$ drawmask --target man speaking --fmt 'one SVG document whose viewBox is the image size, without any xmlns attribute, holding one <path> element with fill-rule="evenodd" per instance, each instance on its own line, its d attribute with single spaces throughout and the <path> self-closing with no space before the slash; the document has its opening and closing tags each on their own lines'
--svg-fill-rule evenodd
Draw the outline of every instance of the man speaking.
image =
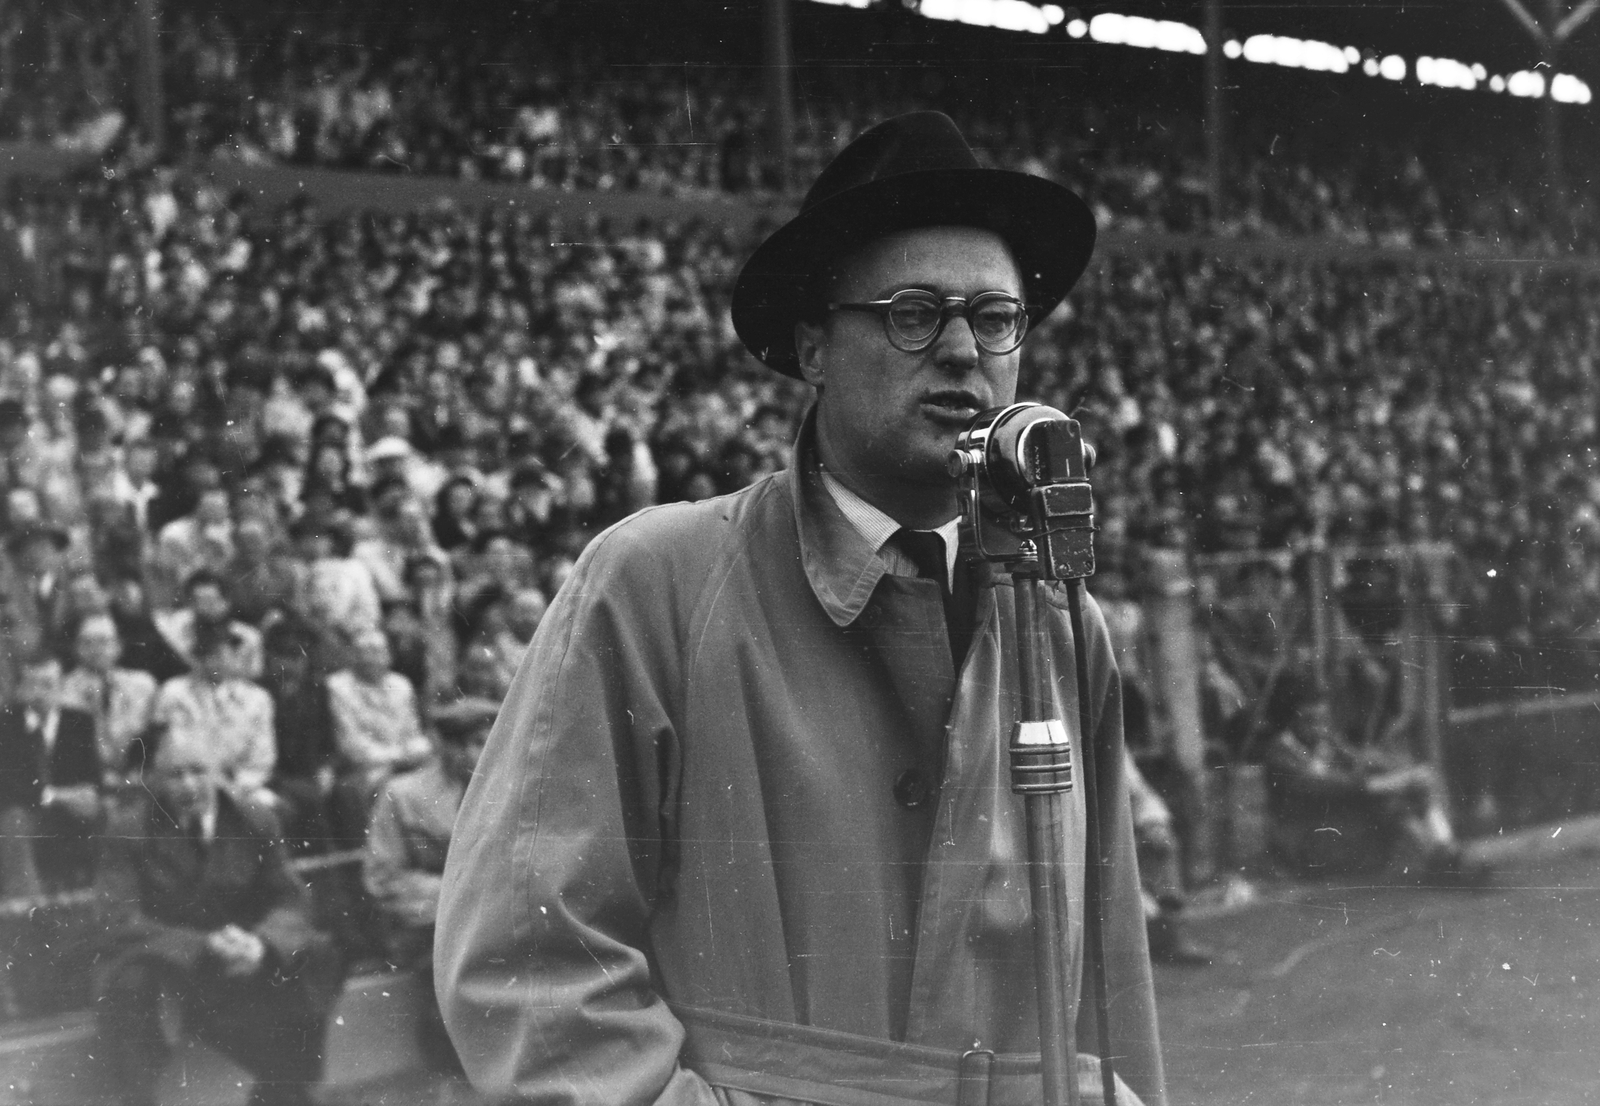
<svg viewBox="0 0 1600 1106">
<path fill-rule="evenodd" d="M 1012 403 L 1026 328 L 1060 302 L 1085 267 L 1095 239 L 1092 218 L 1078 197 L 1044 178 L 981 168 L 949 118 L 931 111 L 892 119 L 858 137 L 822 172 L 796 217 L 766 240 L 745 265 L 733 295 L 733 321 L 742 340 L 767 365 L 817 388 L 789 468 L 727 498 L 647 509 L 612 528 L 590 545 L 533 640 L 463 804 L 445 874 L 435 953 L 441 1008 L 473 1082 L 543 1103 L 646 1104 L 801 1102 L 856 1106 L 926 1103 L 1013 1106 L 1039 1101 L 1039 1036 L 1023 806 L 1009 786 L 1005 748 L 1018 714 L 1015 617 L 1008 579 L 957 557 L 958 499 L 945 463 L 958 434 L 980 410 Z M 1105 842 L 1105 968 L 1121 1102 L 1162 1102 L 1164 1093 L 1126 787 L 1112 768 Z M 1121 763 L 1120 691 L 1102 620 L 1090 609 L 1088 690 L 1101 762 Z M 1056 712 L 1076 730 L 1071 639 L 1064 610 L 1045 604 Z M 1084 820 L 1081 790 L 1069 818 L 1071 978 L 1082 979 Z M 1080 984 L 1069 998 L 1085 1053 L 1093 1051 L 1096 1018 Z M 1082 1102 L 1099 1102 L 1099 1079 L 1080 1056 Z"/>
</svg>

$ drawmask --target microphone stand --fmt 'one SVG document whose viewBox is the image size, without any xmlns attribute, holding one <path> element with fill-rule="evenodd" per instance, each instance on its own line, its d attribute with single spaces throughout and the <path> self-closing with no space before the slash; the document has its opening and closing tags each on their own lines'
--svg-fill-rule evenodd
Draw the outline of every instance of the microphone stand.
<svg viewBox="0 0 1600 1106">
<path fill-rule="evenodd" d="M 1055 717 L 1045 671 L 1039 614 L 1041 580 L 1037 574 L 1013 570 L 1021 715 L 1009 747 L 1012 789 L 1023 796 L 1028 844 L 1028 865 L 1035 956 L 1039 977 L 1036 983 L 1039 1022 L 1044 1106 L 1077 1106 L 1078 1096 L 1075 1077 L 1074 1019 L 1068 1005 L 1071 983 L 1067 953 L 1070 910 L 1065 844 L 1073 779 L 1073 750 L 1062 720 Z"/>
<path fill-rule="evenodd" d="M 1038 998 L 1044 1106 L 1077 1106 L 1079 1098 L 1075 1069 L 1075 1020 L 1068 1003 L 1072 982 L 1067 954 L 1070 913 L 1069 881 L 1065 843 L 1073 785 L 1073 748 L 1063 721 L 1055 716 L 1040 607 L 1041 573 L 1024 562 L 1013 567 L 1020 714 L 1009 749 L 1013 791 L 1022 794 L 1029 851 L 1029 876 L 1036 961 L 1039 967 Z M 1068 580 L 1069 617 L 1073 639 L 1079 730 L 1082 737 L 1085 787 L 1085 941 L 1091 989 L 1096 1006 L 1102 1094 L 1107 1106 L 1117 1102 L 1108 1015 L 1109 998 L 1104 965 L 1102 858 L 1098 786 L 1086 645 L 1082 619 L 1082 578 Z M 1033 543 L 1025 540 L 1020 551 L 1027 558 Z"/>
<path fill-rule="evenodd" d="M 1044 1106 L 1078 1106 L 1075 1051 L 1076 1013 L 1067 1000 L 1072 991 L 1069 954 L 1070 881 L 1066 843 L 1074 775 L 1071 735 L 1055 712 L 1042 594 L 1044 579 L 1065 583 L 1074 657 L 1075 697 L 1085 779 L 1085 956 L 1096 1014 L 1104 1106 L 1117 1106 L 1104 956 L 1102 819 L 1083 610 L 1084 578 L 1094 573 L 1094 504 L 1086 473 L 1093 454 L 1084 447 L 1077 423 L 1054 409 L 1030 402 L 981 412 L 960 436 L 947 466 L 960 485 L 964 531 L 976 555 L 1001 565 L 1012 577 L 1016 619 L 1019 716 L 1009 748 L 1012 790 L 1023 797 L 1034 944 Z"/>
</svg>

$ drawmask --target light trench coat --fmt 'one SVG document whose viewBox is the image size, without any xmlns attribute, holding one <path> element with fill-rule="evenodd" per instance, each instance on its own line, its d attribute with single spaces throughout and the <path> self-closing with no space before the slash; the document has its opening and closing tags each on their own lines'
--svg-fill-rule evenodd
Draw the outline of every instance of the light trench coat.
<svg viewBox="0 0 1600 1106">
<path fill-rule="evenodd" d="M 791 467 L 729 497 L 646 509 L 603 533 L 586 551 L 531 643 L 464 801 L 446 867 L 435 949 L 437 989 L 450 1033 L 475 1084 L 516 1090 L 532 1103 L 681 1104 L 799 1102 L 860 1106 L 919 1102 L 1016 1106 L 1039 1101 L 1038 1032 L 1023 806 L 1010 789 L 1006 749 L 1016 716 L 1014 608 L 1009 578 L 985 572 L 975 639 L 958 676 L 952 667 L 937 582 L 896 576 L 832 503 L 810 459 L 809 424 Z M 1089 671 L 1110 863 L 1105 917 L 1112 1037 L 1124 1102 L 1165 1100 L 1123 760 L 1119 682 L 1099 608 L 1087 603 Z M 1046 609 L 1057 708 L 1081 753 L 1065 597 L 1052 593 Z M 1082 973 L 1084 795 L 1077 787 L 1069 820 L 1071 978 Z M 1095 1051 L 1094 1011 L 1072 994 L 1083 1052 Z M 1083 1102 L 1099 1102 L 1098 1076 L 1080 1055 Z"/>
</svg>

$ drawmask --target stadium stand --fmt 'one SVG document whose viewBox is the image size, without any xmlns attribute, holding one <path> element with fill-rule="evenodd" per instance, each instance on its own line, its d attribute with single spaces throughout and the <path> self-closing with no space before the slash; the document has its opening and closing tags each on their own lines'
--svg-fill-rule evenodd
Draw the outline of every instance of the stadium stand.
<svg viewBox="0 0 1600 1106">
<path fill-rule="evenodd" d="M 155 163 L 130 125 L 132 66 L 124 3 L 9 4 L 0 23 L 0 136 L 77 152 L 87 167 L 65 176 L 7 178 L 0 243 L 14 304 L 0 322 L 0 444 L 6 537 L 43 524 L 64 530 L 59 597 L 35 629 L 68 662 L 78 623 L 109 610 L 121 636 L 122 664 L 165 680 L 185 668 L 174 627 L 186 570 L 208 566 L 228 581 L 229 619 L 266 634 L 269 687 L 274 625 L 305 644 L 307 688 L 348 667 L 355 637 L 381 625 L 422 717 L 515 666 L 538 596 L 552 595 L 589 537 L 641 505 L 721 494 L 783 465 L 806 391 L 753 363 L 731 332 L 725 301 L 740 260 L 782 197 L 771 195 L 746 44 L 707 41 L 694 20 L 657 42 L 555 4 L 530 4 L 514 24 L 382 20 L 382 6 L 204 8 L 173 2 L 167 57 L 178 159 Z M 939 66 L 825 66 L 801 75 L 800 180 L 872 116 L 926 104 L 949 107 L 992 161 L 1060 177 L 1085 192 L 1106 232 L 1106 249 L 1069 302 L 1029 337 L 1021 392 L 1078 414 L 1101 453 L 1095 481 L 1107 560 L 1158 547 L 1241 564 L 1318 549 L 1447 548 L 1420 600 L 1447 649 L 1458 704 L 1589 682 L 1600 628 L 1599 408 L 1600 288 L 1590 196 L 1577 195 L 1571 224 L 1557 222 L 1517 165 L 1514 107 L 1474 146 L 1422 109 L 1399 138 L 1313 141 L 1264 96 L 1239 123 L 1226 216 L 1206 216 L 1198 124 L 1181 90 L 1113 74 L 1103 95 L 1069 83 L 1024 106 L 982 66 L 952 59 Z M 0 993 L 14 1018 L 54 1016 L 87 993 L 57 958 Z M 303 739 L 274 783 L 291 814 L 327 804 L 334 751 Z M 1379 641 L 1391 630 L 1352 553 L 1333 584 L 1355 632 Z M 326 878 L 325 900 L 353 954 L 381 968 L 349 880 Z M 322 865 L 361 830 L 307 817 L 296 847 Z M 808 12 L 796 31 L 824 39 L 838 14 Z M 30 581 L 9 558 L 4 586 L 13 601 Z M 628 201 L 586 215 L 592 196 Z"/>
</svg>

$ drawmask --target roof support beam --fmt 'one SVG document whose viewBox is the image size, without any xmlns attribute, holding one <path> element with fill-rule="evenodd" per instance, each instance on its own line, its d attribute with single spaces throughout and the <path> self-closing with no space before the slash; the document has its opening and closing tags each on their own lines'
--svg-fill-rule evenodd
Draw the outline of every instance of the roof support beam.
<svg viewBox="0 0 1600 1106">
<path fill-rule="evenodd" d="M 1520 22 L 1534 40 L 1542 45 L 1546 43 L 1548 38 L 1545 30 L 1536 17 L 1531 14 L 1518 0 L 1502 0 L 1502 2 L 1516 19 Z"/>
<path fill-rule="evenodd" d="M 1563 43 L 1600 8 L 1600 0 L 1585 0 L 1554 27 L 1553 36 L 1558 43 Z"/>
</svg>

